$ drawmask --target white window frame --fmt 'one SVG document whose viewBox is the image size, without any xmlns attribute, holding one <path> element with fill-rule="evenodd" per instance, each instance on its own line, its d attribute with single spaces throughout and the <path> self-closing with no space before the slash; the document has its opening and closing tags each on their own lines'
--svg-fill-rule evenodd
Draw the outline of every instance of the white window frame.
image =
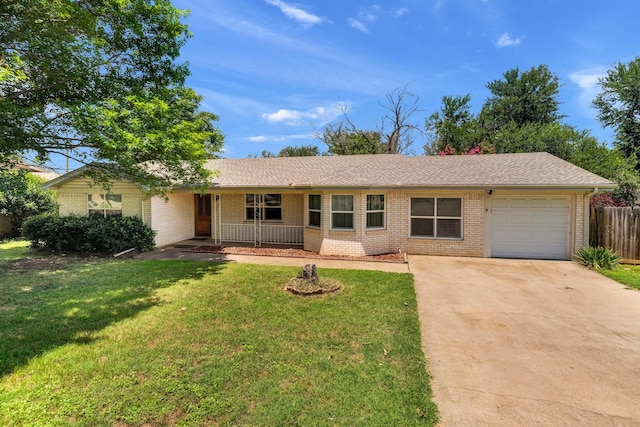
<svg viewBox="0 0 640 427">
<path fill-rule="evenodd" d="M 365 202 L 366 218 L 366 230 L 382 230 L 386 229 L 386 194 L 367 194 Z M 369 213 L 382 213 L 382 226 L 369 226 Z M 381 197 L 383 206 L 381 210 L 379 209 L 369 209 L 369 196 Z"/>
<path fill-rule="evenodd" d="M 87 193 L 87 216 L 96 215 L 97 212 L 102 211 L 102 218 L 113 217 L 123 217 L 123 199 L 122 194 L 98 193 Z M 99 196 L 102 200 L 100 207 L 96 206 L 92 207 L 90 205 L 90 198 L 93 198 L 93 196 Z M 111 215 L 107 215 L 107 211 L 119 211 L 119 214 Z M 120 207 L 118 208 L 114 208 L 110 205 L 113 203 L 119 203 Z M 119 201 L 114 199 L 119 198 Z"/>
<path fill-rule="evenodd" d="M 320 229 L 322 224 L 322 195 L 320 194 L 308 194 L 307 200 L 308 204 L 307 226 L 311 228 Z M 315 209 L 311 208 L 310 198 L 313 196 L 317 196 L 320 200 L 320 205 L 319 209 Z M 317 225 L 313 224 L 312 226 L 311 222 L 310 224 L 311 218 L 310 212 L 317 213 L 319 216 L 319 224 Z"/>
<path fill-rule="evenodd" d="M 254 217 L 257 209 L 261 216 L 259 220 L 262 222 L 281 223 L 283 220 L 283 195 L 280 193 L 269 193 L 260 195 L 256 194 L 258 200 L 256 205 L 251 204 L 247 201 L 248 196 L 254 197 L 254 194 L 246 193 L 245 196 L 245 208 L 244 213 L 245 221 L 253 221 L 258 218 L 251 217 L 250 219 L 247 214 L 248 209 L 253 209 Z M 265 197 L 267 194 L 272 195 L 276 195 L 280 196 L 280 205 L 267 205 L 265 202 Z M 280 219 L 266 219 L 266 209 L 280 209 Z"/>
<path fill-rule="evenodd" d="M 335 194 L 330 196 L 331 197 L 330 201 L 331 205 L 330 210 L 331 208 L 331 230 L 338 231 L 355 231 L 355 196 L 351 194 Z M 340 211 L 334 210 L 333 205 L 333 197 L 351 197 L 352 203 L 352 211 Z M 345 227 L 334 227 L 334 217 L 333 219 L 334 214 L 351 214 L 352 220 L 352 227 L 349 228 Z"/>
<path fill-rule="evenodd" d="M 411 196 L 410 201 L 409 211 L 410 216 L 409 221 L 409 238 L 427 239 L 448 240 L 463 240 L 464 232 L 464 223 L 463 219 L 464 209 L 464 201 L 462 197 L 458 197 L 444 196 L 440 197 L 432 196 Z M 411 204 L 413 199 L 434 199 L 434 215 L 428 216 L 411 215 Z M 438 216 L 438 199 L 460 199 L 460 216 Z M 459 220 L 460 224 L 460 236 L 452 237 L 447 236 L 443 237 L 438 236 L 437 229 L 437 224 L 438 220 Z M 419 235 L 412 235 L 412 219 L 433 219 L 433 236 Z"/>
</svg>

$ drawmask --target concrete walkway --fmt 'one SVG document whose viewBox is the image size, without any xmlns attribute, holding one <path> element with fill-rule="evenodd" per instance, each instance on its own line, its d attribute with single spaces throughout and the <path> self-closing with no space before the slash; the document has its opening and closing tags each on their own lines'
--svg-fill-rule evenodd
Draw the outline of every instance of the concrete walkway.
<svg viewBox="0 0 640 427">
<path fill-rule="evenodd" d="M 410 269 L 414 276 L 422 333 L 423 346 L 433 378 L 434 399 L 440 408 L 442 426 L 640 426 L 640 293 L 571 262 L 456 258 L 444 257 L 409 256 Z"/>
<path fill-rule="evenodd" d="M 319 268 L 331 268 L 365 270 L 374 270 L 390 272 L 405 273 L 409 272 L 409 266 L 405 263 L 373 262 L 365 261 L 338 260 L 316 259 L 262 256 L 246 255 L 230 255 L 210 253 L 205 253 L 183 252 L 182 249 L 171 246 L 136 255 L 136 259 L 183 259 L 222 262 L 231 262 L 255 264 L 263 264 L 283 266 L 297 266 L 302 267 L 306 264 L 314 263 Z"/>
</svg>

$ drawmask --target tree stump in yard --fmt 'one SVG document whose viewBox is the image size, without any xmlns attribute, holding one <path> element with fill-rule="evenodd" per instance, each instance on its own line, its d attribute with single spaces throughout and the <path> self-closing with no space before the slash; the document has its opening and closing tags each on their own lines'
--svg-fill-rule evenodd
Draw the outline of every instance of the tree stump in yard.
<svg viewBox="0 0 640 427">
<path fill-rule="evenodd" d="M 317 280 L 318 278 L 316 266 L 315 264 L 308 264 L 303 267 L 302 274 L 302 278 L 308 280 Z"/>
<path fill-rule="evenodd" d="M 317 273 L 316 264 L 308 264 L 303 267 L 301 272 L 297 278 L 291 279 L 285 287 L 285 290 L 298 295 L 308 296 L 309 295 L 320 295 L 337 291 L 341 288 L 341 284 L 337 280 L 325 278 L 320 278 Z"/>
</svg>

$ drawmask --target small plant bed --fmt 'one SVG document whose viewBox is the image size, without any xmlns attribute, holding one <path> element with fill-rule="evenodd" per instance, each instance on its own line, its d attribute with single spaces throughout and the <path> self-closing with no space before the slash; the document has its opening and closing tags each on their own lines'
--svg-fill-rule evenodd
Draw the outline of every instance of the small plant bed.
<svg viewBox="0 0 640 427">
<path fill-rule="evenodd" d="M 252 255 L 278 257 L 285 257 L 315 259 L 344 260 L 377 262 L 400 263 L 406 263 L 406 261 L 404 253 L 392 253 L 359 257 L 353 256 L 323 255 L 301 249 L 291 248 L 244 247 L 240 246 L 228 246 L 224 247 L 203 245 L 189 248 L 184 248 L 182 252 L 201 253 L 210 253 L 234 255 Z"/>
<path fill-rule="evenodd" d="M 299 276 L 290 280 L 288 284 L 285 286 L 285 290 L 297 295 L 306 296 L 327 294 L 336 292 L 341 289 L 342 285 L 339 281 L 330 278 L 320 277 L 317 274 L 315 264 L 310 264 L 305 266 Z"/>
</svg>

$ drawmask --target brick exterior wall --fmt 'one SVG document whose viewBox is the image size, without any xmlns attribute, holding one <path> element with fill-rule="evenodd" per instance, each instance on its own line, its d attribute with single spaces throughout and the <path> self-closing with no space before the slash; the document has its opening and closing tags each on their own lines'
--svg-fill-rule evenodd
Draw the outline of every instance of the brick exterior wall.
<svg viewBox="0 0 640 427">
<path fill-rule="evenodd" d="M 571 255 L 589 244 L 588 237 L 588 227 L 590 211 L 588 203 L 585 204 L 585 197 L 581 193 L 572 198 L 574 201 L 575 216 L 574 239 L 574 245 L 571 249 Z"/>
<path fill-rule="evenodd" d="M 482 193 L 466 193 L 462 195 L 463 211 L 463 227 L 462 231 L 463 235 L 463 239 L 441 239 L 415 238 L 407 237 L 406 253 L 412 254 L 476 257 L 484 257 L 484 198 Z M 460 193 L 450 195 L 450 197 L 459 197 Z M 448 197 L 445 195 L 438 194 L 438 197 Z M 410 198 L 407 198 L 407 203 L 410 203 Z M 409 212 L 407 212 L 407 219 L 409 216 Z M 408 225 L 406 233 L 408 234 Z"/>
<path fill-rule="evenodd" d="M 193 237 L 195 230 L 194 194 L 190 192 L 175 192 L 170 194 L 167 201 L 160 197 L 152 197 L 151 202 L 152 218 L 151 227 L 157 232 L 156 241 L 156 246 L 163 246 Z"/>
<path fill-rule="evenodd" d="M 402 251 L 412 254 L 481 257 L 487 255 L 486 248 L 490 246 L 490 228 L 486 228 L 485 191 L 459 191 L 357 190 L 336 192 L 326 190 L 322 191 L 282 193 L 282 225 L 304 226 L 304 249 L 318 253 L 360 256 Z M 158 197 L 148 199 L 139 188 L 127 183 L 115 183 L 110 193 L 123 195 L 123 216 L 139 216 L 157 232 L 156 244 L 162 246 L 192 237 L 194 233 L 193 192 L 175 192 L 170 194 L 168 201 Z M 462 197 L 463 217 L 462 239 L 410 238 L 410 201 L 412 197 Z M 73 180 L 58 189 L 57 196 L 61 214 L 87 214 L 87 194 L 100 193 L 100 189 L 91 189 L 85 181 Z M 588 244 L 588 212 L 584 195 L 575 193 L 571 196 L 572 218 L 570 223 L 573 236 L 569 244 L 572 253 Z M 222 190 L 217 193 L 220 197 L 221 221 L 226 224 L 251 224 L 245 217 L 245 193 Z M 331 230 L 331 196 L 335 194 L 346 194 L 354 196 L 354 230 Z M 366 230 L 366 202 L 368 194 L 385 194 L 385 228 Z M 308 194 L 320 194 L 322 198 L 321 229 L 308 227 Z"/>
</svg>

